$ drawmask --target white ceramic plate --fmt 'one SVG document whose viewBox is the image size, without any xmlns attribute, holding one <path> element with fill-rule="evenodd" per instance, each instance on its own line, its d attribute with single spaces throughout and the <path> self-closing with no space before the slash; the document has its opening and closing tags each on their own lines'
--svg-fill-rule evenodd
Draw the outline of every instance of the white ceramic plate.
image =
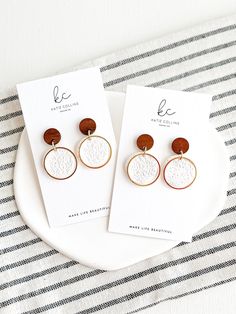
<svg viewBox="0 0 236 314">
<path fill-rule="evenodd" d="M 44 241 L 57 250 L 70 258 L 90 267 L 108 270 L 114 270 L 131 265 L 145 259 L 161 253 L 177 245 L 179 242 L 174 241 L 117 234 L 107 232 L 107 218 L 101 218 L 89 221 L 57 228 L 49 228 L 39 186 L 27 135 L 24 129 L 21 138 L 18 150 L 14 176 L 14 184 L 15 196 L 18 208 L 24 221 L 32 230 L 36 234 Z M 224 204 L 228 180 L 228 172 L 229 162 L 227 152 L 222 140 L 215 130 L 209 126 L 209 132 L 206 136 L 205 140 L 209 142 L 209 151 L 204 153 L 206 156 L 206 162 L 210 163 L 208 182 L 205 182 L 205 186 L 202 193 L 208 193 L 212 202 L 204 211 L 204 213 L 193 231 L 197 231 L 217 216 L 222 209 Z M 123 110 L 124 94 L 115 92 L 106 92 L 112 118 L 114 129 L 117 139 L 119 138 L 120 128 Z M 199 204 L 199 208 L 206 208 L 202 201 L 203 198 L 199 197 L 195 199 Z"/>
</svg>

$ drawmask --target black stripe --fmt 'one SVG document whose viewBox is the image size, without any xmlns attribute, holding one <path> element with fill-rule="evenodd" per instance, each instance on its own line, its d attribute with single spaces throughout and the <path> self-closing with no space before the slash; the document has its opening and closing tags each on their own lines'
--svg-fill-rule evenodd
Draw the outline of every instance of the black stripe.
<svg viewBox="0 0 236 314">
<path fill-rule="evenodd" d="M 20 249 L 36 244 L 40 242 L 41 242 L 43 241 L 39 238 L 36 238 L 25 242 L 23 242 L 19 244 L 14 245 L 10 247 L 5 248 L 1 250 L 0 250 L 3 254 L 7 253 Z"/>
<path fill-rule="evenodd" d="M 235 122 L 227 123 L 229 124 L 222 125 L 216 128 L 216 130 L 220 132 L 223 131 L 227 130 L 228 129 L 236 127 L 236 120 Z"/>
<path fill-rule="evenodd" d="M 236 206 L 233 206 L 222 210 L 220 214 L 219 215 L 219 216 L 228 214 L 232 212 L 236 211 Z"/>
<path fill-rule="evenodd" d="M 210 118 L 211 118 L 225 114 L 232 112 L 236 110 L 236 105 L 229 107 L 213 112 L 210 114 Z"/>
<path fill-rule="evenodd" d="M 165 287 L 193 278 L 230 266 L 235 265 L 236 261 L 235 259 L 225 262 L 221 263 L 192 272 L 185 275 L 180 276 L 145 288 L 123 296 L 100 304 L 82 311 L 77 313 L 83 314 L 87 314 L 96 312 L 117 304 L 129 301 L 136 298 Z M 102 286 L 94 288 L 72 296 L 66 298 L 34 309 L 23 313 L 23 314 L 27 314 L 34 313 L 34 314 L 43 312 L 53 308 L 54 309 L 59 306 L 61 306 L 71 302 L 79 300 L 84 297 L 95 294 L 99 292 L 128 282 L 126 281 L 117 280 L 116 282 L 111 282 Z M 121 283 L 118 282 L 121 281 Z"/>
<path fill-rule="evenodd" d="M 53 255 L 58 254 L 58 252 L 56 250 L 52 249 L 52 250 L 36 255 L 32 256 L 32 257 L 21 260 L 10 264 L 8 264 L 4 266 L 0 267 L 0 272 L 6 271 L 29 263 L 34 262 L 39 260 Z"/>
<path fill-rule="evenodd" d="M 213 63 L 197 68 L 193 69 L 171 77 L 154 83 L 148 84 L 147 87 L 157 87 L 162 86 L 169 83 L 183 79 L 184 79 L 190 76 L 206 71 L 211 70 L 215 68 L 220 67 L 227 64 L 232 63 L 236 61 L 236 57 L 234 57 L 226 59 Z M 201 84 L 194 86 L 195 90 L 202 88 Z M 185 91 L 190 91 L 188 88 L 186 89 L 183 90 Z M 208 82 L 204 83 L 207 84 L 207 83 Z"/>
<path fill-rule="evenodd" d="M 21 126 L 23 127 L 19 127 L 5 132 L 0 133 L 0 138 L 1 138 L 12 135 L 18 133 L 22 132 L 24 128 L 24 126 Z"/>
<path fill-rule="evenodd" d="M 77 276 L 43 288 L 12 298 L 1 303 L 1 307 L 7 306 L 13 303 L 17 302 L 51 291 L 71 284 L 90 277 L 95 276 L 104 272 L 105 271 L 100 271 L 96 270 L 89 273 L 91 276 L 87 277 L 88 273 L 81 275 L 86 277 Z M 187 257 L 181 258 L 155 267 L 155 272 L 162 270 L 168 267 L 176 265 L 187 261 L 188 260 L 192 260 L 224 250 L 231 248 L 235 246 L 235 241 L 233 241 L 201 252 L 193 254 Z M 83 292 L 75 296 L 77 300 L 87 296 L 96 294 L 97 293 L 126 283 L 144 276 L 148 274 L 147 270 L 140 272 L 130 276 L 105 284 Z"/>
<path fill-rule="evenodd" d="M 174 59 L 158 65 L 135 72 L 133 72 L 124 76 L 120 77 L 104 83 L 104 88 L 108 87 L 113 86 L 122 82 L 130 80 L 150 73 L 155 72 L 168 67 L 188 61 L 198 57 L 212 53 L 235 45 L 236 41 L 232 41 L 227 43 L 226 43 L 213 47 L 196 52 L 193 53 L 179 58 L 178 59 Z M 229 58 L 227 63 L 232 62 L 230 57 Z M 236 58 L 232 58 L 232 60 L 234 59 Z"/>
<path fill-rule="evenodd" d="M 3 237 L 11 235 L 19 232 L 24 231 L 28 229 L 29 229 L 27 225 L 23 225 L 23 226 L 18 227 L 5 231 L 4 231 L 0 233 L 0 237 Z"/>
<path fill-rule="evenodd" d="M 7 219 L 20 215 L 19 211 L 18 210 L 16 211 L 7 213 L 1 216 L 0 217 L 0 221 L 3 220 Z"/>
<path fill-rule="evenodd" d="M 79 264 L 78 262 L 70 260 L 71 261 L 61 264 L 57 265 L 39 272 L 31 273 L 30 275 L 12 280 L 0 285 L 0 290 L 1 290 L 12 287 L 13 286 L 27 282 L 32 280 L 38 278 L 57 272 L 61 270 L 70 268 L 71 267 Z"/>
<path fill-rule="evenodd" d="M 236 155 L 232 155 L 231 157 L 230 155 L 230 161 L 232 161 L 236 160 Z"/>
<path fill-rule="evenodd" d="M 234 139 L 231 139 L 227 141 L 225 141 L 225 145 L 227 146 L 232 145 L 236 143 L 236 138 L 232 138 Z"/>
<path fill-rule="evenodd" d="M 0 199 L 0 205 L 3 204 L 4 204 L 11 201 L 15 200 L 14 195 L 8 197 L 6 197 L 2 199 Z"/>
<path fill-rule="evenodd" d="M 234 224 L 225 225 L 216 229 L 214 229 L 201 233 L 194 236 L 193 237 L 192 239 L 194 242 L 197 241 L 219 234 L 230 231 L 236 228 L 236 223 L 232 223 Z"/>
<path fill-rule="evenodd" d="M 218 100 L 226 97 L 231 96 L 236 94 L 236 89 L 231 90 L 227 91 L 226 92 L 219 94 L 215 96 L 213 96 L 213 100 Z"/>
<path fill-rule="evenodd" d="M 3 253 L 8 253 L 13 251 L 16 250 L 30 246 L 40 242 L 41 242 L 43 241 L 39 238 L 36 238 L 31 240 L 23 242 L 22 242 L 18 244 L 8 247 L 7 247 L 3 249 L 2 250 Z"/>
<path fill-rule="evenodd" d="M 16 151 L 18 147 L 18 145 L 14 145 L 14 146 L 7 147 L 3 149 L 0 149 L 0 154 L 3 154 L 8 153 L 14 151 Z"/>
<path fill-rule="evenodd" d="M 236 224 L 234 222 L 233 224 L 225 225 L 222 227 L 221 227 L 204 232 L 196 235 L 192 237 L 192 242 L 183 242 L 179 243 L 176 247 L 178 247 L 186 245 L 191 245 L 191 243 L 197 241 L 210 237 L 226 232 L 230 231 L 236 228 Z M 223 216 L 224 214 L 224 213 L 222 214 Z M 220 215 L 220 214 L 218 215 L 219 217 Z M 229 212 L 230 214 L 230 211 Z"/>
<path fill-rule="evenodd" d="M 236 277 L 232 277 L 232 278 L 227 279 L 217 282 L 214 283 L 207 286 L 206 286 L 180 294 L 170 297 L 166 298 L 154 303 L 148 305 L 137 309 L 126 314 L 133 314 L 139 312 L 157 305 L 161 303 L 166 301 L 173 300 L 186 296 L 193 294 L 210 289 L 211 288 L 219 286 L 223 284 L 229 283 L 235 280 L 236 280 Z"/>
<path fill-rule="evenodd" d="M 22 111 L 20 110 L 18 111 L 17 111 L 1 116 L 0 117 L 0 122 L 3 121 L 16 117 L 20 116 L 22 115 Z"/>
<path fill-rule="evenodd" d="M 236 172 L 231 172 L 229 176 L 231 178 L 232 178 L 236 176 Z"/>
<path fill-rule="evenodd" d="M 205 87 L 214 85 L 229 80 L 236 78 L 236 73 L 234 73 L 224 76 L 211 80 L 205 82 L 185 89 L 183 90 L 185 91 L 194 92 L 192 91 L 198 90 Z"/>
<path fill-rule="evenodd" d="M 9 103 L 7 102 L 13 101 L 18 99 L 18 95 L 13 95 L 6 98 L 2 99 L 0 99 L 0 104 Z"/>
<path fill-rule="evenodd" d="M 9 180 L 1 182 L 0 183 L 0 188 L 8 186 L 13 184 L 13 179 Z"/>
<path fill-rule="evenodd" d="M 104 72 L 124 65 L 130 63 L 137 61 L 141 59 L 147 58 L 159 53 L 161 53 L 181 46 L 187 44 L 215 35 L 228 31 L 232 30 L 236 28 L 236 24 L 232 24 L 225 27 L 224 27 L 211 31 L 197 35 L 175 42 L 162 47 L 158 48 L 130 57 L 124 59 L 108 65 L 104 66 L 100 68 L 101 72 Z"/>
<path fill-rule="evenodd" d="M 5 170 L 10 168 L 14 168 L 15 164 L 15 162 L 11 162 L 13 163 L 10 163 L 3 165 L 0 166 L 0 171 Z"/>
<path fill-rule="evenodd" d="M 227 196 L 232 196 L 230 195 L 236 194 L 236 189 L 232 189 L 227 192 Z"/>
</svg>

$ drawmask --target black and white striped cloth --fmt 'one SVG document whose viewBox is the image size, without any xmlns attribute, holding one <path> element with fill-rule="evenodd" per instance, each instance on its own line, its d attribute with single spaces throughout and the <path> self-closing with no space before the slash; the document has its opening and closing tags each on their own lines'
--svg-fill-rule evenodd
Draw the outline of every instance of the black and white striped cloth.
<svg viewBox="0 0 236 314">
<path fill-rule="evenodd" d="M 210 119 L 221 135 L 228 149 L 231 166 L 229 177 L 228 194 L 224 208 L 219 216 L 211 223 L 195 235 L 193 243 L 181 244 L 165 253 L 119 271 L 109 272 L 90 269 L 63 256 L 43 242 L 25 225 L 20 216 L 14 200 L 13 185 L 13 175 L 16 153 L 20 135 L 24 127 L 22 114 L 15 90 L 1 95 L 0 104 L 0 250 L 0 303 L 1 313 L 41 313 L 45 311 L 52 313 L 134 313 L 164 301 L 182 297 L 229 282 L 236 279 L 236 156 L 236 15 L 204 24 L 197 27 L 142 44 L 87 63 L 83 66 L 99 65 L 102 73 L 105 88 L 110 90 L 125 91 L 127 83 L 165 88 L 209 93 L 213 95 L 213 102 Z"/>
</svg>

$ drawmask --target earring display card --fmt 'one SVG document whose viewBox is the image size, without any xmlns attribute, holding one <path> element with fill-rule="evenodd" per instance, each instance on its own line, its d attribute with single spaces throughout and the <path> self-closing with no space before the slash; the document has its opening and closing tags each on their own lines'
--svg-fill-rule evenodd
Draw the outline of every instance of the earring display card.
<svg viewBox="0 0 236 314">
<path fill-rule="evenodd" d="M 32 152 L 44 203 L 49 223 L 51 227 L 59 226 L 83 221 L 108 215 L 109 211 L 112 185 L 116 154 L 116 144 L 111 120 L 104 92 L 100 70 L 96 67 L 64 74 L 29 82 L 18 84 L 17 88 Z M 93 134 L 105 137 L 110 144 L 112 149 L 112 155 L 110 160 L 104 167 L 97 169 L 91 169 L 85 166 L 78 158 L 78 148 L 79 144 L 86 136 L 79 131 L 79 122 L 85 118 L 92 118 L 96 123 L 96 130 Z M 55 128 L 61 133 L 61 141 L 55 146 L 69 149 L 76 154 L 78 161 L 78 166 L 76 171 L 70 178 L 63 180 L 57 180 L 50 177 L 46 172 L 43 166 L 43 159 L 47 152 L 54 147 L 45 143 L 43 136 L 44 132 L 51 128 Z"/>
<path fill-rule="evenodd" d="M 209 201 L 206 194 L 202 195 L 201 190 L 204 185 L 204 181 L 208 173 L 208 166 L 203 159 L 208 143 L 205 139 L 209 131 L 209 115 L 212 99 L 210 95 L 144 87 L 128 86 L 127 91 L 122 125 L 115 177 L 109 225 L 109 231 L 113 232 L 174 240 L 191 241 L 195 223 L 205 209 L 196 207 L 194 200 L 199 197 L 205 198 L 206 208 Z M 166 184 L 163 178 L 163 169 L 168 159 L 174 155 L 170 145 L 176 137 L 182 137 L 187 139 L 190 145 L 188 152 L 184 155 L 196 164 L 198 175 L 192 186 L 183 190 L 174 190 Z M 130 181 L 127 174 L 127 163 L 134 154 L 141 152 L 135 143 L 140 134 L 150 134 L 154 140 L 154 145 L 148 152 L 159 160 L 162 170 L 159 178 L 153 184 L 146 186 L 139 186 Z"/>
</svg>

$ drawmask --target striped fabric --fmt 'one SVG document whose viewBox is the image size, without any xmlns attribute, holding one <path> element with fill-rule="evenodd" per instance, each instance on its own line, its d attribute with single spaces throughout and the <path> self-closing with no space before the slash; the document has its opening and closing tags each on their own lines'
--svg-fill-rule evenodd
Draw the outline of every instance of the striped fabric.
<svg viewBox="0 0 236 314">
<path fill-rule="evenodd" d="M 236 16 L 231 16 L 133 47 L 87 63 L 82 66 L 100 65 L 105 88 L 109 90 L 125 91 L 127 83 L 165 88 L 209 93 L 213 95 L 213 103 L 211 113 L 211 122 L 220 133 L 228 149 L 231 166 L 229 177 L 228 194 L 224 208 L 219 216 L 211 223 L 196 234 L 193 242 L 188 244 L 182 243 L 169 251 L 122 270 L 111 272 L 90 269 L 66 258 L 43 242 L 25 225 L 20 216 L 15 203 L 12 182 L 16 153 L 20 135 L 24 126 L 22 114 L 15 90 L 2 95 L 0 102 L 0 219 L 1 252 L 0 271 L 0 299 L 1 313 L 41 313 L 45 311 L 52 313 L 134 313 L 162 302 L 182 297 L 226 283 L 236 279 L 236 252 L 235 248 L 236 228 Z"/>
</svg>

